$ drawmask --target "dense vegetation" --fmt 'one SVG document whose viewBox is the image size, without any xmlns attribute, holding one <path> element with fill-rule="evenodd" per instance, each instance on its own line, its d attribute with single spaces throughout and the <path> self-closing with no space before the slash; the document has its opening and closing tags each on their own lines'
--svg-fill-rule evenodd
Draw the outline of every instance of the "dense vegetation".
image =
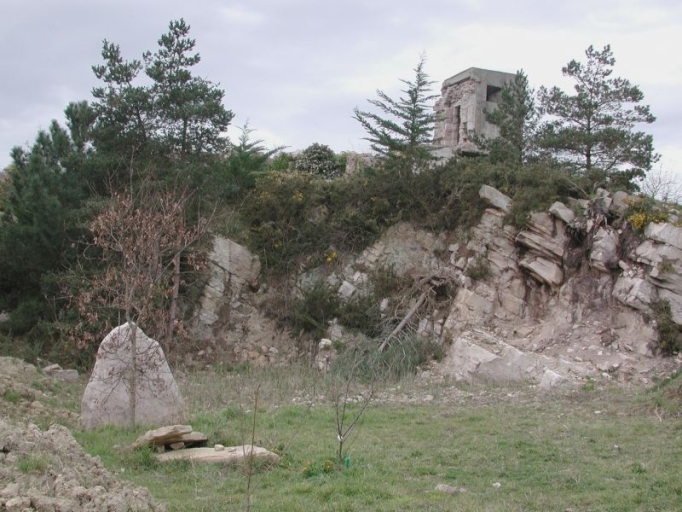
<svg viewBox="0 0 682 512">
<path fill-rule="evenodd" d="M 125 60 L 118 45 L 104 41 L 101 64 L 91 68 L 100 82 L 89 101 L 75 101 L 65 108 L 66 127 L 54 121 L 29 148 L 13 148 L 8 181 L 0 187 L 0 311 L 9 311 L 9 319 L 0 323 L 0 348 L 30 357 L 45 354 L 52 359 L 88 364 L 95 344 L 111 325 L 124 318 L 134 320 L 171 350 L 183 332 L 183 298 L 192 296 L 201 277 L 204 236 L 209 230 L 223 231 L 258 253 L 270 276 L 288 276 L 300 269 L 334 261 L 342 254 L 363 249 L 391 225 L 404 220 L 434 231 L 471 225 L 482 210 L 477 193 L 482 183 L 497 187 L 516 200 L 510 221 L 522 226 L 529 212 L 569 195 L 589 196 L 597 185 L 635 191 L 637 182 L 656 160 L 651 136 L 635 131 L 635 123 L 654 121 L 639 89 L 624 79 L 609 78 L 615 61 L 608 46 L 600 53 L 589 47 L 585 64 L 573 60 L 563 72 L 576 80 L 576 94 L 541 88 L 538 108 L 523 71 L 504 89 L 499 108 L 487 115 L 500 129 L 499 139 L 478 141 L 486 154 L 436 163 L 430 151 L 436 117 L 431 112 L 430 83 L 422 57 L 399 100 L 379 91 L 379 100 L 369 100 L 378 112 L 355 110 L 354 116 L 365 128 L 377 156 L 350 176 L 343 176 L 346 157 L 317 142 L 296 156 L 265 147 L 246 125 L 238 142 L 229 142 L 224 133 L 235 115 L 223 105 L 224 94 L 218 85 L 192 74 L 200 59 L 186 23 L 181 20 L 171 22 L 154 52 L 145 52 L 139 60 Z M 337 313 L 352 316 L 368 332 L 372 309 L 353 305 Z M 293 325 L 310 316 L 291 311 L 285 315 Z"/>
</svg>

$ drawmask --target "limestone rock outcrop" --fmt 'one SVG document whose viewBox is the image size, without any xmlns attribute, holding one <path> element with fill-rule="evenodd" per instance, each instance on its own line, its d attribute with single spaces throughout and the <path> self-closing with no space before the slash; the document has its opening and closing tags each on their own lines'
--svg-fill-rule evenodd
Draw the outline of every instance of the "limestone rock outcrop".
<svg viewBox="0 0 682 512">
<path fill-rule="evenodd" d="M 682 229 L 671 224 L 651 224 L 640 234 L 626 221 L 632 198 L 622 192 L 612 195 L 601 189 L 593 200 L 571 200 L 566 204 L 557 201 L 546 211 L 532 214 L 527 225 L 521 231 L 505 222 L 512 200 L 492 187 L 482 186 L 479 195 L 488 206 L 477 225 L 466 232 L 431 233 L 407 223 L 398 223 L 384 232 L 381 238 L 357 255 L 344 254 L 335 265 L 305 269 L 287 284 L 301 291 L 322 280 L 335 289 L 344 302 L 371 292 L 371 277 L 375 271 L 389 266 L 398 276 L 406 276 L 440 296 L 412 318 L 416 334 L 433 339 L 447 349 L 442 370 L 457 380 L 530 381 L 546 389 L 567 389 L 586 377 L 648 382 L 659 363 L 654 358 L 658 333 L 651 306 L 660 299 L 670 302 L 674 321 L 682 326 Z M 215 291 L 223 290 L 221 298 L 210 289 L 203 305 L 217 305 L 201 314 L 212 336 L 232 340 L 237 360 L 269 365 L 283 360 L 284 347 L 274 345 L 273 329 L 264 330 L 267 320 L 258 309 L 263 290 L 254 291 L 258 267 L 246 249 L 220 243 L 240 263 L 234 271 L 230 265 L 215 264 L 224 271 L 210 287 Z M 322 372 L 334 363 L 328 347 L 354 337 L 337 322 L 331 322 L 314 362 Z M 391 314 L 400 298 L 381 297 L 381 314 Z M 405 311 L 417 305 L 417 294 L 402 306 Z"/>
<path fill-rule="evenodd" d="M 203 325 L 210 326 L 219 319 L 219 310 L 226 298 L 232 307 L 238 307 L 241 294 L 246 285 L 257 286 L 260 269 L 260 262 L 258 258 L 250 253 L 246 248 L 230 240 L 217 235 L 214 239 L 214 245 L 209 257 L 209 280 L 203 291 L 200 301 L 200 320 Z"/>
<path fill-rule="evenodd" d="M 267 287 L 260 287 L 260 259 L 241 244 L 220 236 L 215 236 L 212 250 L 208 256 L 209 279 L 202 291 L 196 317 L 192 331 L 194 336 L 208 342 L 207 348 L 189 356 L 212 362 L 248 363 L 259 366 L 285 363 L 297 355 L 295 349 L 283 341 L 288 337 L 273 319 L 264 314 L 261 306 L 267 297 Z"/>
<path fill-rule="evenodd" d="M 109 424 L 121 426 L 127 426 L 135 424 L 158 425 L 178 422 L 182 420 L 186 414 L 184 402 L 178 386 L 173 376 L 162 349 L 158 342 L 146 336 L 142 329 L 127 323 L 113 329 L 104 339 L 99 347 L 95 365 L 81 402 L 81 420 L 84 428 L 90 429 Z M 135 339 L 135 350 L 133 355 L 133 335 Z"/>
<path fill-rule="evenodd" d="M 649 223 L 644 230 L 645 239 L 635 250 L 631 257 L 638 262 L 644 264 L 649 270 L 646 276 L 647 280 L 654 288 L 648 296 L 648 305 L 652 300 L 659 299 L 666 300 L 670 304 L 673 320 L 677 325 L 682 325 L 682 227 L 664 223 Z"/>
<path fill-rule="evenodd" d="M 569 239 L 566 233 L 565 224 L 561 219 L 550 214 L 542 212 L 533 214 L 526 228 L 518 233 L 515 242 L 527 251 L 524 255 L 519 264 L 539 281 L 553 287 L 560 286 L 564 282 L 563 258 Z M 555 211 L 559 209 L 558 203 L 554 203 Z"/>
<path fill-rule="evenodd" d="M 343 292 L 344 283 L 353 284 L 354 293 L 362 293 L 364 275 L 382 265 L 392 265 L 397 272 L 417 276 L 435 276 L 452 284 L 450 301 L 418 318 L 417 334 L 442 342 L 447 354 L 440 370 L 456 380 L 478 380 L 498 382 L 532 381 L 545 390 L 570 389 L 586 378 L 648 381 L 657 365 L 653 351 L 657 338 L 657 329 L 649 314 L 651 302 L 661 297 L 670 301 L 674 315 L 682 316 L 682 280 L 678 278 L 682 264 L 682 250 L 675 245 L 682 239 L 674 226 L 648 228 L 638 245 L 631 229 L 611 225 L 609 219 L 617 219 L 628 199 L 620 194 L 616 202 L 603 190 L 594 201 L 576 201 L 569 206 L 555 202 L 548 212 L 533 213 L 527 226 L 519 231 L 505 224 L 505 212 L 510 204 L 488 187 L 482 187 L 480 197 L 490 205 L 476 226 L 465 236 L 427 233 L 404 223 L 393 227 L 331 280 Z M 627 247 L 634 247 L 628 258 Z"/>
</svg>

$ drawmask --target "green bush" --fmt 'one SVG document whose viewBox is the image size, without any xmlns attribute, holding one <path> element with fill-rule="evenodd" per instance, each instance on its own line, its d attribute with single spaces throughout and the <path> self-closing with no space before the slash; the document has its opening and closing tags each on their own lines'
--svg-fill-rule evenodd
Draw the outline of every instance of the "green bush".
<svg viewBox="0 0 682 512">
<path fill-rule="evenodd" d="M 669 213 L 664 209 L 662 204 L 652 198 L 644 196 L 630 198 L 627 202 L 628 206 L 627 219 L 632 226 L 636 230 L 641 233 L 647 225 L 652 222 L 660 223 L 669 221 Z"/>
<path fill-rule="evenodd" d="M 570 194 L 575 195 L 575 185 L 568 178 L 565 172 L 552 165 L 543 163 L 525 165 L 515 173 L 511 182 L 509 193 L 513 201 L 511 210 L 506 220 L 517 228 L 524 228 L 530 219 L 530 215 L 534 212 L 545 211 L 556 201 L 565 201 Z"/>
<path fill-rule="evenodd" d="M 33 329 L 39 322 L 45 313 L 45 302 L 37 298 L 28 298 L 18 303 L 16 310 L 11 311 L 9 320 L 0 323 L 0 331 L 7 333 L 11 333 L 15 335 L 22 335 L 27 333 Z"/>
<path fill-rule="evenodd" d="M 314 143 L 299 154 L 295 162 L 296 171 L 308 173 L 326 178 L 334 178 L 339 176 L 343 173 L 344 169 L 340 167 L 340 162 L 333 151 L 328 146 L 318 143 Z"/>
<path fill-rule="evenodd" d="M 0 356 L 13 357 L 32 363 L 34 362 L 43 355 L 42 346 L 37 346 L 26 341 L 23 337 L 13 336 L 6 334 L 0 333 Z"/>
<path fill-rule="evenodd" d="M 380 335 L 382 331 L 382 327 L 380 307 L 380 301 L 374 293 L 366 294 L 356 293 L 351 299 L 341 305 L 338 314 L 338 320 L 344 327 L 357 330 L 369 337 L 375 337 Z"/>
<path fill-rule="evenodd" d="M 471 227 L 476 224 L 487 206 L 478 194 L 482 185 L 486 184 L 497 188 L 505 193 L 505 187 L 499 186 L 502 181 L 498 175 L 498 167 L 492 165 L 484 158 L 459 158 L 451 160 L 442 167 L 442 185 L 449 194 L 447 202 L 440 207 L 449 213 L 451 220 L 447 223 L 451 227 Z"/>
<path fill-rule="evenodd" d="M 665 355 L 671 355 L 682 351 L 682 333 L 679 326 L 673 321 L 670 303 L 666 300 L 659 299 L 651 304 L 652 311 L 658 327 L 658 351 Z"/>
<path fill-rule="evenodd" d="M 330 238 L 323 219 L 318 222 L 311 222 L 317 208 L 327 203 L 325 185 L 308 174 L 273 172 L 257 180 L 256 188 L 247 197 L 240 212 L 244 225 L 248 227 L 248 233 L 246 241 L 253 251 L 258 254 L 265 269 L 284 274 L 293 269 L 298 268 L 301 256 L 310 256 L 321 252 L 330 245 Z"/>
<path fill-rule="evenodd" d="M 274 156 L 268 161 L 268 166 L 267 166 L 270 171 L 275 171 L 284 172 L 288 171 L 293 170 L 296 161 L 295 157 L 288 153 L 281 152 Z"/>
<path fill-rule="evenodd" d="M 474 264 L 467 267 L 465 274 L 469 277 L 474 280 L 485 280 L 489 278 L 492 274 L 489 261 L 485 258 L 478 258 Z"/>
<path fill-rule="evenodd" d="M 330 321 L 338 316 L 341 304 L 337 292 L 325 282 L 321 281 L 316 283 L 310 288 L 303 291 L 301 296 L 293 301 L 290 314 L 291 324 L 294 329 L 312 334 L 318 340 L 323 337 Z"/>
</svg>

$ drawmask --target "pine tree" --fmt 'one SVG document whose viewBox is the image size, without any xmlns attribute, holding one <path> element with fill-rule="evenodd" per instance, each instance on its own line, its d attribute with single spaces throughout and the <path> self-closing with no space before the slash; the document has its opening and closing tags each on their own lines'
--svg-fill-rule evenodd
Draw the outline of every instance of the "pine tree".
<svg viewBox="0 0 682 512">
<path fill-rule="evenodd" d="M 416 68 L 414 81 L 400 80 L 408 87 L 401 92 L 405 95 L 396 100 L 380 90 L 376 91 L 379 99 L 368 101 L 382 113 L 376 113 L 354 109 L 354 119 L 359 121 L 368 134 L 367 140 L 374 151 L 388 158 L 390 163 L 406 168 L 410 172 L 418 171 L 434 159 L 431 150 L 433 142 L 433 132 L 436 120 L 431 103 L 438 96 L 430 94 L 430 88 L 432 84 L 424 70 L 426 58 L 422 55 Z"/>
<path fill-rule="evenodd" d="M 539 95 L 542 110 L 551 118 L 541 127 L 539 140 L 542 148 L 552 153 L 575 172 L 588 175 L 612 175 L 618 172 L 625 172 L 629 180 L 637 176 L 643 176 L 658 158 L 653 149 L 653 136 L 634 129 L 638 123 L 653 123 L 655 119 L 647 105 L 641 105 L 644 95 L 638 87 L 631 84 L 626 78 L 611 78 L 615 61 L 609 44 L 599 52 L 591 46 L 586 50 L 587 63 L 583 63 L 573 60 L 562 69 L 563 74 L 575 81 L 575 95 L 570 95 L 557 88 L 540 88 Z"/>
<path fill-rule="evenodd" d="M 192 75 L 191 68 L 200 62 L 200 55 L 194 52 L 195 40 L 188 37 L 190 27 L 181 19 L 170 22 L 168 33 L 162 35 L 158 42 L 159 47 L 153 55 L 149 52 L 144 53 L 145 72 L 153 82 L 150 93 L 153 104 L 155 131 L 166 151 L 175 152 L 181 155 L 193 155 L 222 153 L 227 149 L 227 139 L 224 134 L 235 114 L 223 107 L 224 91 L 209 81 Z"/>
<path fill-rule="evenodd" d="M 4 214 L 0 231 L 0 309 L 14 310 L 20 309 L 23 303 L 39 304 L 44 302 L 42 286 L 45 275 L 61 270 L 74 255 L 76 250 L 73 243 L 81 234 L 75 213 L 86 193 L 83 183 L 78 179 L 80 160 L 75 157 L 75 147 L 67 131 L 54 120 L 47 131 L 41 131 L 29 151 L 16 147 L 11 151 L 13 160 L 0 207 Z M 38 316 L 44 308 L 34 307 L 30 318 L 24 318 L 22 322 L 25 331 L 29 329 L 39 320 Z"/>
<path fill-rule="evenodd" d="M 119 46 L 104 40 L 102 54 L 105 64 L 92 66 L 95 76 L 105 84 L 93 89 L 92 94 L 95 99 L 91 106 L 97 118 L 93 128 L 94 141 L 97 150 L 106 152 L 111 155 L 118 155 L 124 163 L 138 158 L 148 152 L 152 129 L 151 120 L 151 99 L 148 87 L 135 85 L 136 79 L 144 67 L 139 60 L 127 61 L 123 59 Z"/>
<path fill-rule="evenodd" d="M 119 46 L 105 40 L 102 52 L 104 64 L 93 66 L 94 75 L 105 83 L 101 86 L 94 88 L 92 108 L 96 115 L 93 131 L 95 145 L 98 151 L 103 151 L 127 167 L 132 167 L 141 159 L 162 164 L 165 157 L 175 161 L 190 157 L 212 155 L 225 152 L 228 142 L 224 132 L 235 115 L 223 105 L 224 92 L 216 84 L 192 74 L 192 68 L 200 62 L 200 55 L 194 52 L 196 41 L 188 37 L 190 26 L 181 19 L 169 23 L 169 31 L 158 40 L 158 48 L 154 53 L 144 52 L 142 60 L 124 60 Z M 142 71 L 152 80 L 151 85 L 139 85 L 139 76 Z"/>
</svg>

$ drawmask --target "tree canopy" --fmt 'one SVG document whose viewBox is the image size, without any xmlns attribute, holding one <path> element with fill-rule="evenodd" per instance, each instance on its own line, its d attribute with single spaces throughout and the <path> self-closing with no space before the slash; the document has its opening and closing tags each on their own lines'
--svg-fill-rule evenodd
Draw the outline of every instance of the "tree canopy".
<svg viewBox="0 0 682 512">
<path fill-rule="evenodd" d="M 95 101 L 91 104 L 95 114 L 94 137 L 96 148 L 121 156 L 126 163 L 144 158 L 148 161 L 163 155 L 172 160 L 216 154 L 226 151 L 228 143 L 225 132 L 235 114 L 223 106 L 224 92 L 216 84 L 192 74 L 192 68 L 200 62 L 200 55 L 194 52 L 195 40 L 188 37 L 190 27 L 181 19 L 169 23 L 169 31 L 158 40 L 158 49 L 154 52 L 145 52 L 140 60 L 125 61 L 119 46 L 104 40 L 102 52 L 104 63 L 92 67 L 95 76 L 104 83 L 92 91 Z M 138 76 L 143 70 L 152 83 L 139 85 Z"/>
<path fill-rule="evenodd" d="M 360 122 L 368 135 L 365 139 L 369 141 L 372 149 L 381 155 L 388 157 L 393 165 L 405 165 L 409 172 L 433 159 L 431 151 L 433 143 L 433 134 L 436 118 L 431 102 L 438 96 L 429 94 L 432 83 L 424 70 L 426 59 L 422 55 L 415 70 L 414 81 L 400 79 L 408 87 L 401 92 L 405 95 L 395 100 L 380 90 L 376 91 L 379 98 L 368 102 L 378 108 L 380 113 L 359 110 L 355 108 L 353 118 Z"/>
<path fill-rule="evenodd" d="M 653 146 L 653 137 L 636 129 L 638 124 L 655 122 L 648 105 L 641 105 L 644 96 L 639 88 L 626 79 L 612 76 L 615 61 L 610 46 L 606 45 L 600 52 L 591 46 L 585 51 L 587 62 L 571 61 L 562 70 L 563 74 L 575 81 L 575 94 L 569 94 L 556 87 L 548 88 L 540 87 L 539 98 L 542 110 L 549 118 L 540 128 L 539 141 L 542 148 L 553 153 L 560 161 L 571 166 L 575 172 L 589 174 L 596 170 L 609 174 L 621 171 L 635 177 L 648 171 L 657 159 Z"/>
<path fill-rule="evenodd" d="M 86 251 L 103 252 L 106 248 L 95 242 L 103 239 L 93 219 L 112 219 L 110 234 L 123 229 L 141 230 L 142 225 L 111 214 L 126 196 L 138 193 L 144 185 L 148 204 L 165 204 L 173 191 L 200 182 L 182 174 L 196 174 L 224 156 L 229 143 L 225 132 L 234 115 L 222 105 L 224 93 L 217 85 L 194 75 L 193 69 L 201 60 L 189 35 L 189 27 L 182 19 L 170 22 L 168 32 L 160 37 L 156 52 L 145 52 L 140 60 L 126 60 L 119 46 L 105 40 L 102 47 L 103 63 L 91 67 L 100 84 L 92 90 L 92 100 L 71 102 L 66 109 L 67 128 L 53 121 L 48 130 L 40 132 L 31 148 L 13 148 L 9 182 L 3 185 L 1 200 L 0 258 L 3 268 L 0 278 L 0 309 L 11 311 L 9 326 L 2 327 L 16 333 L 32 329 L 48 311 L 47 296 L 51 297 L 51 315 L 57 315 L 73 301 L 63 300 L 66 296 L 80 293 L 81 288 L 70 286 L 83 278 L 103 280 L 111 264 L 100 258 L 83 258 Z M 164 232 L 178 235 L 196 230 L 197 208 L 186 206 L 183 198 L 181 211 L 169 216 L 162 230 L 156 220 L 147 222 L 154 235 Z M 139 239 L 121 237 L 120 252 L 139 250 Z M 180 244 L 172 256 L 176 286 L 179 267 L 186 247 Z M 187 192 L 187 202 L 199 195 Z M 22 322 L 15 321 L 23 310 Z M 123 247 L 128 242 L 135 247 Z"/>
</svg>

